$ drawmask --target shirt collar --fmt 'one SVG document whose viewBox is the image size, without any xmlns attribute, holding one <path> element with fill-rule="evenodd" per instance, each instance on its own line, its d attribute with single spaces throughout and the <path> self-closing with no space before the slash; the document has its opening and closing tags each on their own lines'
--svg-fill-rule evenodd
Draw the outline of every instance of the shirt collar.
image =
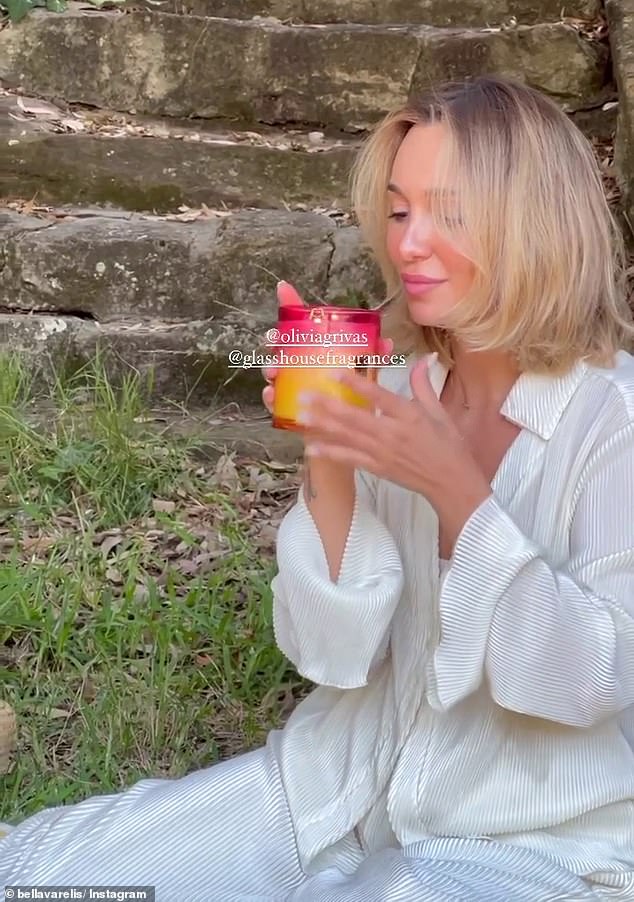
<svg viewBox="0 0 634 902">
<path fill-rule="evenodd" d="M 543 374 L 525 373 L 521 374 L 511 389 L 501 409 L 501 413 L 510 421 L 537 434 L 544 439 L 549 439 L 554 432 L 568 404 L 587 371 L 588 367 L 584 361 L 580 361 L 565 374 L 552 376 Z M 437 358 L 429 370 L 430 383 L 439 397 L 448 373 L 447 368 Z"/>
</svg>

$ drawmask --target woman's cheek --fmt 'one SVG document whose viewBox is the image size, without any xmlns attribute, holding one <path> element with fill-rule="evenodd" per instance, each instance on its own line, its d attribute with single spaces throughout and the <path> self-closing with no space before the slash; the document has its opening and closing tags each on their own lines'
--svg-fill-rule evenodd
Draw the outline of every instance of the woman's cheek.
<svg viewBox="0 0 634 902">
<path fill-rule="evenodd" d="M 386 245 L 389 258 L 394 263 L 398 263 L 400 256 L 399 248 L 400 244 L 398 236 L 394 232 L 394 228 L 388 227 L 386 239 Z"/>
</svg>

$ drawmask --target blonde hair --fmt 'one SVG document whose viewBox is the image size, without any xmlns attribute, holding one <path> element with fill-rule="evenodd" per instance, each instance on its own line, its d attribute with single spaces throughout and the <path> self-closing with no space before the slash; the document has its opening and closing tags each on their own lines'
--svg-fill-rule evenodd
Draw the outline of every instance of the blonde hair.
<svg viewBox="0 0 634 902">
<path fill-rule="evenodd" d="M 590 143 L 560 108 L 541 93 L 510 78 L 481 77 L 465 82 L 451 82 L 432 89 L 405 108 L 387 115 L 371 133 L 354 163 L 351 182 L 354 209 L 365 240 L 373 251 L 385 280 L 388 302 L 384 323 L 400 352 L 438 351 L 442 360 L 451 367 L 450 332 L 473 350 L 499 350 L 513 354 L 521 371 L 562 372 L 582 358 L 597 365 L 611 366 L 615 350 L 629 348 L 634 338 L 634 323 L 627 299 L 624 239 L 607 202 L 598 165 Z M 387 255 L 388 185 L 395 155 L 407 131 L 417 124 L 444 123 L 448 137 L 439 175 L 441 188 L 446 185 L 458 192 L 461 216 L 477 273 L 470 291 L 453 310 L 445 328 L 416 325 L 410 318 L 399 275 Z M 446 194 L 438 193 L 431 209 L 437 228 L 445 228 Z"/>
</svg>

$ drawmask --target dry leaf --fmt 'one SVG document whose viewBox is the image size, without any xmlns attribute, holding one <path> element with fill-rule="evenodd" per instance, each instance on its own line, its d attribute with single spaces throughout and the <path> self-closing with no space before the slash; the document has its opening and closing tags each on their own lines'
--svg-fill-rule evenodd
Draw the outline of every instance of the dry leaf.
<svg viewBox="0 0 634 902">
<path fill-rule="evenodd" d="M 293 470 L 296 468 L 288 464 L 273 460 L 271 460 L 266 463 L 267 468 L 276 471 L 284 471 L 288 472 Z"/>
<path fill-rule="evenodd" d="M 277 530 L 274 526 L 265 523 L 259 530 L 253 538 L 256 545 L 260 550 L 274 550 L 277 542 Z"/>
<path fill-rule="evenodd" d="M 239 474 L 233 459 L 233 455 L 224 454 L 218 459 L 214 473 L 211 477 L 210 481 L 212 485 L 219 486 L 232 490 L 237 490 L 241 488 L 241 482 Z"/>
<path fill-rule="evenodd" d="M 63 116 L 63 112 L 59 108 L 54 105 L 38 99 L 18 96 L 17 101 L 17 105 L 25 112 L 33 115 L 37 117 L 60 120 Z"/>
<path fill-rule="evenodd" d="M 62 718 L 65 719 L 72 715 L 72 711 L 64 709 L 54 707 L 49 710 L 48 715 L 49 719 L 58 719 Z"/>
<path fill-rule="evenodd" d="M 124 537 L 121 533 L 117 535 L 110 535 L 105 538 L 102 543 L 100 549 L 105 560 L 108 555 L 110 551 L 123 541 Z"/>
<path fill-rule="evenodd" d="M 54 546 L 57 540 L 53 537 L 49 536 L 41 536 L 37 537 L 26 537 L 23 539 L 22 546 L 25 551 L 32 552 L 46 551 L 47 550 Z"/>
<path fill-rule="evenodd" d="M 61 125 L 67 129 L 71 131 L 76 133 L 81 132 L 86 130 L 86 126 L 84 122 L 77 118 L 65 118 L 61 120 Z"/>
<path fill-rule="evenodd" d="M 203 214 L 201 210 L 188 210 L 188 211 L 166 217 L 170 219 L 182 222 L 192 222 L 197 220 L 201 218 Z"/>
<path fill-rule="evenodd" d="M 175 511 L 176 505 L 174 501 L 158 499 L 153 499 L 152 504 L 153 509 L 155 512 L 168 513 L 172 513 Z"/>
<path fill-rule="evenodd" d="M 276 484 L 274 479 L 270 473 L 263 471 L 257 466 L 252 466 L 248 467 L 249 475 L 249 486 L 255 488 L 255 495 L 252 501 L 257 502 L 264 491 L 270 491 L 274 488 Z"/>
</svg>

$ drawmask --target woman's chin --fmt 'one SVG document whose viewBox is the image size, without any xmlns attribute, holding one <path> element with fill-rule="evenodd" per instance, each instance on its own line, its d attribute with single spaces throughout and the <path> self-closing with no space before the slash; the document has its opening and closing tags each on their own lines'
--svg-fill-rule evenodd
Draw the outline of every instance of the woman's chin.
<svg viewBox="0 0 634 902">
<path fill-rule="evenodd" d="M 423 305 L 410 303 L 408 306 L 409 317 L 414 324 L 422 326 L 433 327 L 444 327 L 445 318 L 440 311 L 434 311 L 433 308 L 424 309 Z"/>
</svg>

